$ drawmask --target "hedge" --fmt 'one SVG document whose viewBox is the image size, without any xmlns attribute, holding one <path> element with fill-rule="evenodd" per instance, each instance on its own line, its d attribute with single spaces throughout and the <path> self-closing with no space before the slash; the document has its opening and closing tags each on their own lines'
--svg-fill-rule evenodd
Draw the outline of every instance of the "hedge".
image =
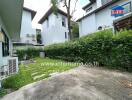
<svg viewBox="0 0 132 100">
<path fill-rule="evenodd" d="M 45 51 L 47 57 L 53 58 L 56 59 L 61 59 L 69 61 L 76 61 L 86 63 L 91 63 L 98 62 L 100 66 L 105 66 L 109 68 L 119 69 L 127 71 L 132 71 L 132 30 L 127 31 L 127 30 L 119 32 L 116 32 L 116 34 L 113 34 L 113 32 L 109 30 L 104 30 L 106 31 L 101 31 L 96 33 L 85 36 L 79 39 L 78 39 L 68 42 L 46 46 L 44 51 Z"/>
<path fill-rule="evenodd" d="M 18 58 L 20 59 L 18 60 L 25 60 L 25 55 L 26 57 L 26 59 L 31 59 L 37 57 L 39 57 L 40 53 L 40 51 L 45 51 L 43 49 L 30 48 L 26 49 L 16 50 Z"/>
</svg>

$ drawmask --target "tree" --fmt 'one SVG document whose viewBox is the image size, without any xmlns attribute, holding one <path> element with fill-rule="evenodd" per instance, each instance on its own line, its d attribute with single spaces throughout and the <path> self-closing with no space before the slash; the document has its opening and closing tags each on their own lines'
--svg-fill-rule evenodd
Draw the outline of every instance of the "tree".
<svg viewBox="0 0 132 100">
<path fill-rule="evenodd" d="M 71 12 L 71 1 L 73 1 L 73 0 L 51 0 L 51 2 L 53 5 L 54 10 L 56 13 L 57 8 L 60 3 L 63 3 L 63 7 L 65 7 L 67 11 L 68 27 L 70 39 L 74 38 L 73 37 L 72 33 L 71 32 L 71 19 L 73 15 L 76 10 L 76 7 L 78 0 L 74 0 L 75 1 L 74 4 L 75 2 L 74 7 L 74 8 Z"/>
<path fill-rule="evenodd" d="M 77 23 L 76 23 L 72 25 L 72 30 L 73 38 L 79 38 L 79 27 Z"/>
</svg>

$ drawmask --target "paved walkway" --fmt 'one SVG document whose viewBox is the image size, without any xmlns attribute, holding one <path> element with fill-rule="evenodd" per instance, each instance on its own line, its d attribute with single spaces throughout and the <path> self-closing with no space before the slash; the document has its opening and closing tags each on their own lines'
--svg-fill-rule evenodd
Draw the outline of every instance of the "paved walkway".
<svg viewBox="0 0 132 100">
<path fill-rule="evenodd" d="M 114 71 L 111 71 L 100 68 L 90 68 L 80 67 L 75 69 L 74 69 L 55 76 L 47 80 L 43 80 L 36 83 L 31 84 L 24 87 L 19 90 L 4 97 L 2 100 L 132 100 L 132 74 Z"/>
</svg>

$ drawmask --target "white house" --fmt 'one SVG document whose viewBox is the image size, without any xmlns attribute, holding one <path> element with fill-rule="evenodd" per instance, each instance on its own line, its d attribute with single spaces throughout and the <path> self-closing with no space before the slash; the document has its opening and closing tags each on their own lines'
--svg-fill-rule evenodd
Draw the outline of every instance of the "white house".
<svg viewBox="0 0 132 100">
<path fill-rule="evenodd" d="M 24 7 L 23 9 L 22 20 L 21 31 L 20 35 L 21 33 L 20 37 L 21 37 L 20 43 L 23 43 L 26 44 L 24 43 L 29 44 L 37 44 L 36 37 L 36 29 L 33 29 L 32 26 L 32 21 L 36 14 L 36 11 L 29 9 Z"/>
<path fill-rule="evenodd" d="M 57 14 L 54 14 L 53 8 L 51 7 L 42 18 L 39 22 L 41 25 L 42 23 L 42 35 L 41 33 L 42 37 L 42 43 L 45 45 L 49 45 L 51 44 L 64 42 L 68 40 L 68 29 L 67 18 L 67 14 L 63 11 L 59 9 L 57 9 Z"/>
<path fill-rule="evenodd" d="M 81 18 L 78 20 L 79 24 L 79 32 L 80 36 L 82 36 L 92 33 L 96 32 L 96 31 L 108 28 L 112 28 L 118 30 L 122 28 L 127 28 L 132 29 L 132 0 L 94 0 L 88 4 L 84 7 L 83 6 L 83 10 L 87 11 L 86 12 L 86 15 Z M 116 5 L 121 6 L 124 8 L 124 15 L 119 17 L 115 17 L 111 16 L 112 12 L 112 7 L 116 6 L 118 6 Z"/>
<path fill-rule="evenodd" d="M 18 58 L 16 57 L 12 57 L 12 42 L 14 41 L 18 41 L 20 38 L 21 21 L 22 14 L 23 0 L 0 0 L 0 78 L 1 80 L 1 76 L 9 75 L 17 72 L 18 70 Z"/>
</svg>

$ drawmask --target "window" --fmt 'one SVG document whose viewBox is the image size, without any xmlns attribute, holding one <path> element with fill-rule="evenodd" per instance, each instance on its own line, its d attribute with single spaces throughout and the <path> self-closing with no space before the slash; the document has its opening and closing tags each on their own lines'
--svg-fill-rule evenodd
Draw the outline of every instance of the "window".
<svg viewBox="0 0 132 100">
<path fill-rule="evenodd" d="M 10 55 L 9 54 L 9 40 L 3 29 L 2 28 L 2 32 L 4 36 L 4 42 L 2 44 L 2 49 L 3 57 Z"/>
<path fill-rule="evenodd" d="M 92 10 L 92 7 L 91 7 L 87 9 L 86 8 L 86 12 L 88 12 Z"/>
<path fill-rule="evenodd" d="M 130 12 L 131 12 L 131 2 L 127 3 L 123 5 L 122 5 L 124 9 L 124 14 L 126 14 Z"/>
<path fill-rule="evenodd" d="M 49 19 L 47 17 L 47 29 L 49 26 Z"/>
<path fill-rule="evenodd" d="M 65 39 L 67 39 L 67 33 L 65 31 Z"/>
<path fill-rule="evenodd" d="M 29 38 L 31 36 L 28 34 L 26 34 L 26 37 Z"/>
<path fill-rule="evenodd" d="M 66 27 L 66 21 L 64 17 L 62 17 L 62 26 L 65 27 Z"/>
</svg>

